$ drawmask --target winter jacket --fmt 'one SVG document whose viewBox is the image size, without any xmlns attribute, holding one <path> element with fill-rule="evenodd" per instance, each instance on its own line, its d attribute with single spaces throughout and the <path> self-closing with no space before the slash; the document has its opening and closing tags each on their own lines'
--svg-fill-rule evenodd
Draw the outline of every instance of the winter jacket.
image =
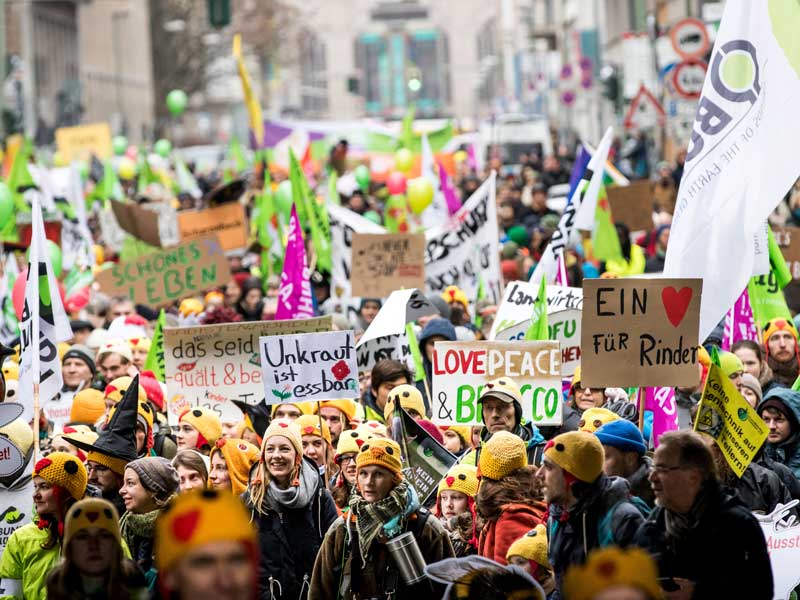
<svg viewBox="0 0 800 600">
<path fill-rule="evenodd" d="M 778 503 L 785 504 L 792 499 L 791 495 L 776 473 L 756 463 L 752 462 L 746 469 L 741 478 L 734 477 L 726 486 L 729 492 L 737 496 L 740 501 L 751 511 L 766 514 L 772 513 Z"/>
<path fill-rule="evenodd" d="M 795 429 L 800 421 L 800 394 L 788 388 L 779 388 L 775 387 L 769 392 L 758 406 L 757 411 L 760 415 L 765 402 L 772 400 L 781 402 L 794 417 L 791 434 L 786 440 L 778 444 L 765 443 L 765 454 L 774 461 L 784 464 L 792 470 L 796 477 L 800 478 L 800 430 Z"/>
<path fill-rule="evenodd" d="M 308 600 L 349 600 L 379 598 L 385 600 L 391 589 L 395 591 L 392 600 L 430 600 L 442 598 L 443 591 L 426 579 L 413 586 L 407 586 L 401 580 L 384 543 L 376 541 L 371 544 L 366 561 L 362 563 L 358 543 L 356 526 L 349 513 L 334 523 L 326 535 L 315 564 Z M 412 531 L 426 565 L 455 556 L 449 536 L 441 523 L 424 508 L 409 516 L 405 531 Z M 345 523 L 345 518 L 350 519 L 349 523 Z"/>
<path fill-rule="evenodd" d="M 488 480 L 482 485 L 476 500 L 476 507 L 484 524 L 479 537 L 478 554 L 505 565 L 508 546 L 544 521 L 547 507 L 536 494 L 539 486 L 536 480 L 536 467 L 530 466 L 515 471 L 499 481 Z"/>
<path fill-rule="evenodd" d="M 140 514 L 132 514 L 125 511 L 120 520 L 120 528 L 122 537 L 130 550 L 132 559 L 146 576 L 150 589 L 153 588 L 156 576 L 154 554 L 154 547 L 155 521 L 162 509 Z"/>
<path fill-rule="evenodd" d="M 312 501 L 303 508 L 276 510 L 266 506 L 260 511 L 255 510 L 246 491 L 243 496 L 259 532 L 260 556 L 259 574 L 260 598 L 266 600 L 297 600 L 306 598 L 315 560 L 326 532 L 337 517 L 337 509 L 331 496 L 325 488 L 322 477 L 318 475 L 318 483 Z"/>
<path fill-rule="evenodd" d="M 73 578 L 65 577 L 62 581 L 60 569 L 64 568 L 64 562 L 62 564 L 49 572 L 47 579 L 47 586 L 48 600 L 108 600 L 105 586 L 93 592 L 86 592 L 81 577 L 77 573 Z M 146 600 L 150 598 L 144 574 L 131 560 L 126 559 L 122 566 L 121 581 L 130 600 Z M 120 597 L 122 590 L 114 589 L 116 599 Z"/>
<path fill-rule="evenodd" d="M 376 398 L 371 390 L 367 390 L 363 397 L 362 405 L 364 410 L 365 416 L 364 421 L 373 420 L 385 425 L 385 418 L 382 410 L 377 405 Z M 427 397 L 423 390 L 423 398 Z"/>
<path fill-rule="evenodd" d="M 42 549 L 41 544 L 46 541 L 48 534 L 46 529 L 39 529 L 35 523 L 30 523 L 18 529 L 12 534 L 0 559 L 0 598 L 4 599 L 17 598 L 23 598 L 27 600 L 43 600 L 47 599 L 46 586 L 46 576 L 58 563 L 60 559 L 60 543 L 49 549 Z M 11 580 L 17 580 L 18 590 L 14 590 Z"/>
<path fill-rule="evenodd" d="M 659 569 L 659 576 L 684 578 L 696 583 L 692 598 L 700 600 L 715 598 L 739 598 L 751 600 L 770 600 L 773 596 L 773 577 L 765 540 L 761 527 L 750 511 L 734 496 L 715 485 L 706 511 L 684 540 L 674 541 L 666 536 L 665 509 L 657 507 L 637 533 L 636 543 L 654 557 Z"/>
<path fill-rule="evenodd" d="M 652 460 L 649 456 L 644 456 L 639 467 L 633 474 L 626 478 L 630 485 L 631 491 L 631 495 L 636 496 L 643 500 L 651 509 L 655 503 L 655 499 L 653 490 L 648 478 L 652 467 Z"/>
<path fill-rule="evenodd" d="M 578 497 L 576 505 L 568 510 L 554 504 L 549 505 L 548 535 L 549 545 L 549 557 L 559 590 L 566 571 L 570 565 L 584 563 L 587 551 L 609 544 L 625 547 L 632 544 L 638 529 L 644 520 L 642 513 L 630 502 L 630 486 L 626 479 L 602 475 L 592 484 L 577 483 L 572 486 Z M 600 540 L 606 534 L 606 528 L 611 535 L 611 540 Z"/>
<path fill-rule="evenodd" d="M 756 457 L 754 461 L 765 468 L 776 473 L 789 492 L 792 498 L 800 500 L 800 482 L 794 474 L 793 471 L 783 464 L 775 461 L 770 458 L 762 451 Z"/>
<path fill-rule="evenodd" d="M 582 411 L 575 409 L 570 402 L 565 402 L 563 406 L 563 416 L 561 425 L 547 426 L 538 427 L 545 440 L 549 440 L 560 434 L 578 430 L 580 421 L 582 416 Z"/>
</svg>

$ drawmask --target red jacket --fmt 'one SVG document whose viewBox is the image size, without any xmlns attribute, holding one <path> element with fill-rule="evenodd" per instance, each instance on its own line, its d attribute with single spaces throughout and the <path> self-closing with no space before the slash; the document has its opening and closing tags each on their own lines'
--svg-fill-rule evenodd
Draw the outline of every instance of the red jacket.
<svg viewBox="0 0 800 600">
<path fill-rule="evenodd" d="M 545 505 L 539 502 L 535 505 L 512 503 L 504 505 L 501 514 L 498 518 L 487 521 L 480 534 L 478 551 L 479 555 L 493 560 L 503 565 L 507 565 L 506 554 L 511 544 L 541 523 L 546 509 Z"/>
</svg>

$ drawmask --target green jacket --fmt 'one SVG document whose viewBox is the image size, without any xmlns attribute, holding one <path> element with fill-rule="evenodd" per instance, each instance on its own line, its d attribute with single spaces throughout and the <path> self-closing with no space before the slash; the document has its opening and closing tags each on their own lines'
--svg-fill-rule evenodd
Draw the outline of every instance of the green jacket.
<svg viewBox="0 0 800 600">
<path fill-rule="evenodd" d="M 40 530 L 36 524 L 30 523 L 18 529 L 12 534 L 0 559 L 0 600 L 18 598 L 28 600 L 47 600 L 46 580 L 48 573 L 58 564 L 60 557 L 60 544 L 48 549 L 41 548 L 41 544 L 47 539 L 47 530 Z"/>
</svg>

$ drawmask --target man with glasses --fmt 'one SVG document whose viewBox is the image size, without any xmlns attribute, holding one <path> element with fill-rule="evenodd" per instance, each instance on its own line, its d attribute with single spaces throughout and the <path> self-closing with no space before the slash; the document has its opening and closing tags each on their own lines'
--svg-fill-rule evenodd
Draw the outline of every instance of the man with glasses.
<svg viewBox="0 0 800 600">
<path fill-rule="evenodd" d="M 609 477 L 603 473 L 604 451 L 600 441 L 593 433 L 574 431 L 556 436 L 545 446 L 543 463 L 536 475 L 542 480 L 544 499 L 548 505 L 549 559 L 555 573 L 557 589 L 561 587 L 566 570 L 573 564 L 583 564 L 591 549 L 613 545 L 625 547 L 632 544 L 638 529 L 644 520 L 639 508 L 630 501 L 630 484 L 622 477 Z"/>
<path fill-rule="evenodd" d="M 666 600 L 680 600 L 694 598 L 746 598 L 750 600 L 767 600 L 773 598 L 773 578 L 765 540 L 760 526 L 753 515 L 736 496 L 724 490 L 717 481 L 712 455 L 700 434 L 682 429 L 661 435 L 650 477 L 657 506 L 637 534 L 636 543 L 656 559 Z"/>
</svg>

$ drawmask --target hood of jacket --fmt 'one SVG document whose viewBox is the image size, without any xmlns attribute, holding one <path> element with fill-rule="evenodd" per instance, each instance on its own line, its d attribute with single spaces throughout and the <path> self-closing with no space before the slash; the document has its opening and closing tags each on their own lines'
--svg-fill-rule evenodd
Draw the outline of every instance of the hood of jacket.
<svg viewBox="0 0 800 600">
<path fill-rule="evenodd" d="M 425 342 L 433 336 L 438 335 L 445 337 L 449 341 L 456 341 L 456 333 L 455 328 L 450 321 L 443 318 L 434 318 L 428 322 L 420 333 L 419 342 L 419 346 L 420 348 L 424 347 Z"/>
<path fill-rule="evenodd" d="M 527 446 L 537 445 L 545 442 L 545 439 L 538 428 L 530 422 L 517 425 L 512 433 L 513 433 L 525 441 Z M 481 441 L 484 442 L 488 441 L 492 435 L 484 425 L 481 431 Z"/>
<path fill-rule="evenodd" d="M 610 477 L 602 473 L 599 478 L 590 484 L 579 482 L 572 485 L 580 487 L 573 487 L 574 492 L 577 492 L 577 503 L 567 511 L 570 515 L 578 515 L 600 506 L 609 507 L 621 501 L 629 498 L 631 487 L 629 482 L 623 478 L 614 476 Z M 550 505 L 550 514 L 557 519 L 565 509 L 556 505 Z"/>
<path fill-rule="evenodd" d="M 536 467 L 526 466 L 518 470 L 498 481 L 483 479 L 476 498 L 476 507 L 479 515 L 485 519 L 496 519 L 511 505 L 525 504 L 544 513 L 545 506 L 539 493 L 540 484 L 536 476 Z"/>
<path fill-rule="evenodd" d="M 757 411 L 760 415 L 766 403 L 771 402 L 778 402 L 783 405 L 790 414 L 791 431 L 789 437 L 779 444 L 770 444 L 768 441 L 765 445 L 781 448 L 785 448 L 796 445 L 800 437 L 800 393 L 789 388 L 779 387 L 773 387 L 764 397 L 762 401 L 758 404 Z"/>
</svg>

